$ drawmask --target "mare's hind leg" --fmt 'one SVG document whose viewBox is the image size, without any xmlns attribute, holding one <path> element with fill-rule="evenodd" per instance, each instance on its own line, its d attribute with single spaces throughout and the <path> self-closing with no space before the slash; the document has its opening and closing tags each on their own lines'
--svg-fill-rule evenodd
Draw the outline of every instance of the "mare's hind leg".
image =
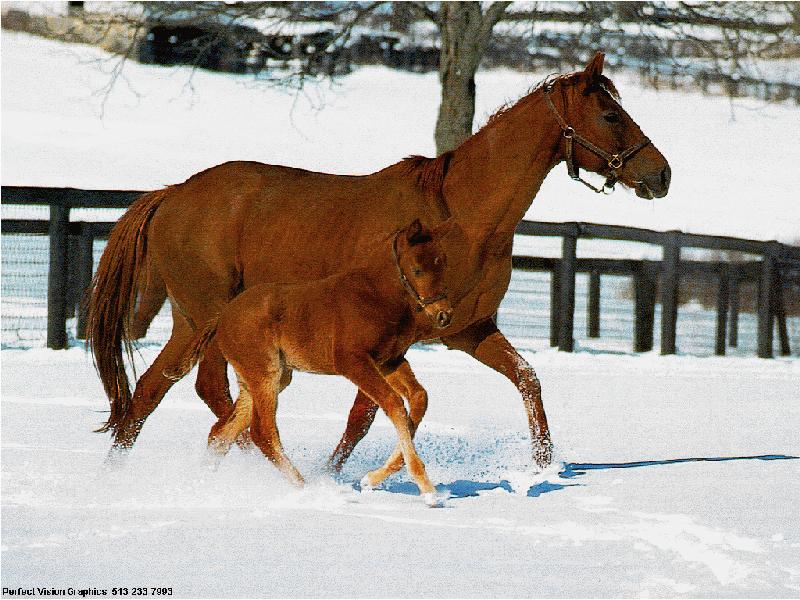
<svg viewBox="0 0 800 600">
<path fill-rule="evenodd" d="M 410 419 L 403 402 L 403 398 L 397 393 L 380 372 L 371 357 L 365 356 L 357 359 L 343 369 L 342 373 L 373 399 L 387 415 L 396 428 L 403 457 L 410 474 L 429 504 L 433 503 L 435 490 L 427 475 L 424 464 L 418 455 L 413 443 Z"/>
<path fill-rule="evenodd" d="M 156 271 L 154 265 L 150 261 L 143 276 L 145 280 L 140 291 L 131 325 L 132 339 L 140 339 L 146 336 L 149 325 L 160 310 L 167 298 L 167 290 L 163 280 Z"/>
<path fill-rule="evenodd" d="M 164 376 L 164 371 L 174 369 L 181 361 L 193 337 L 193 331 L 187 320 L 176 310 L 172 310 L 173 326 L 171 337 L 154 362 L 137 381 L 130 405 L 123 417 L 114 429 L 114 441 L 106 461 L 112 462 L 132 447 L 140 432 L 146 419 L 158 405 L 168 390 L 176 382 Z"/>
<path fill-rule="evenodd" d="M 397 393 L 405 397 L 409 405 L 410 430 L 413 437 L 427 409 L 428 397 L 426 390 L 420 385 L 407 361 L 403 360 L 399 367 L 394 371 L 386 376 L 387 381 Z M 370 472 L 361 480 L 368 487 L 374 487 L 380 484 L 388 477 L 401 469 L 404 463 L 401 445 L 398 443 L 392 454 L 385 464 L 380 468 Z"/>
<path fill-rule="evenodd" d="M 290 482 L 301 487 L 305 483 L 302 476 L 285 453 L 280 438 L 276 422 L 276 414 L 278 402 L 278 397 L 282 382 L 286 381 L 281 365 L 270 365 L 263 373 L 243 374 L 243 378 L 251 392 L 253 401 L 251 429 L 251 434 L 254 442 Z"/>
</svg>

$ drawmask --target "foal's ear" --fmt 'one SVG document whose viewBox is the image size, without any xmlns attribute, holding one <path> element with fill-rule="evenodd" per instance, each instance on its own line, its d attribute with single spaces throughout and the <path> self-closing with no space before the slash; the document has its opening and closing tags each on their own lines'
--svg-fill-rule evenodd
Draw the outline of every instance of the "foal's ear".
<svg viewBox="0 0 800 600">
<path fill-rule="evenodd" d="M 599 50 L 587 65 L 584 71 L 588 77 L 589 85 L 592 85 L 598 83 L 602 74 L 605 54 Z"/>
<path fill-rule="evenodd" d="M 419 219 L 417 218 L 405 229 L 406 239 L 409 245 L 414 245 L 423 241 L 423 237 L 427 234 Z"/>
</svg>

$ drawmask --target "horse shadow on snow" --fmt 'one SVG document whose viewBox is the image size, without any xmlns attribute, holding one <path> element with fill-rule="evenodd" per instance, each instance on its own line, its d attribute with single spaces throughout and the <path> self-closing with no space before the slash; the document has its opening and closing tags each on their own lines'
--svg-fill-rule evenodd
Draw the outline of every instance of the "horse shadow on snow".
<svg viewBox="0 0 800 600">
<path fill-rule="evenodd" d="M 526 492 L 527 497 L 534 498 L 572 486 L 584 486 L 578 480 L 589 472 L 616 469 L 644 468 L 698 462 L 763 461 L 788 460 L 796 460 L 800 457 L 777 454 L 767 455 L 722 457 L 697 457 L 612 463 L 564 463 L 562 470 L 558 472 L 557 481 L 546 480 L 532 485 Z M 497 482 L 484 482 L 468 480 L 456 480 L 448 484 L 436 484 L 437 493 L 449 494 L 449 499 L 459 499 L 479 496 L 479 492 L 502 489 L 510 493 L 514 491 L 510 482 L 504 479 Z M 410 495 L 419 495 L 418 488 L 412 481 L 389 481 L 375 489 L 389 492 Z M 355 490 L 360 490 L 360 486 L 357 482 L 352 485 Z M 548 479 L 556 479 L 553 475 Z"/>
</svg>

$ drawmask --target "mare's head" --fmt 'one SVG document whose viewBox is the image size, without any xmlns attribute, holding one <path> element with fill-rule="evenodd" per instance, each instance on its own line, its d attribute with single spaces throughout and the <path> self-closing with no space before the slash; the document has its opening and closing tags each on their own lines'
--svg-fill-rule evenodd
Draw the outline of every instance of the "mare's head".
<svg viewBox="0 0 800 600">
<path fill-rule="evenodd" d="M 444 274 L 447 264 L 447 258 L 440 241 L 453 224 L 451 219 L 434 230 L 426 229 L 418 219 L 398 233 L 394 239 L 395 262 L 400 280 L 415 307 L 431 318 L 436 327 L 443 328 L 449 325 L 452 317 L 452 306 L 447 296 L 447 291 L 444 285 Z"/>
<path fill-rule="evenodd" d="M 639 197 L 650 199 L 664 197 L 668 192 L 671 174 L 669 165 L 664 157 L 648 139 L 636 123 L 620 105 L 618 92 L 612 82 L 602 74 L 604 54 L 599 51 L 583 71 L 557 78 L 545 85 L 545 96 L 548 100 L 549 117 L 557 120 L 562 130 L 561 156 L 566 162 L 571 176 L 577 179 L 579 167 L 607 177 L 607 184 L 612 186 L 617 181 L 634 190 Z M 570 162 L 570 149 L 573 155 Z"/>
</svg>

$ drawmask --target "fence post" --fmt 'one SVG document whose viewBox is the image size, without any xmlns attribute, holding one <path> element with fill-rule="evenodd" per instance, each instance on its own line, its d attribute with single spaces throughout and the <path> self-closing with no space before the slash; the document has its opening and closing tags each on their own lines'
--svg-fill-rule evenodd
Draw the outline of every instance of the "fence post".
<svg viewBox="0 0 800 600">
<path fill-rule="evenodd" d="M 554 347 L 558 346 L 559 338 L 560 312 L 560 273 L 558 264 L 554 266 L 551 272 L 550 289 L 550 346 Z"/>
<path fill-rule="evenodd" d="M 575 302 L 576 252 L 577 246 L 577 226 L 575 233 L 571 235 L 565 235 L 562 240 L 562 255 L 559 280 L 560 286 L 560 296 L 559 300 L 560 316 L 558 347 L 560 351 L 572 352 L 574 348 L 574 335 L 573 337 Z"/>
<path fill-rule="evenodd" d="M 775 312 L 775 269 L 776 255 L 774 243 L 768 243 L 765 248 L 764 255 L 761 265 L 761 272 L 759 284 L 758 307 L 758 340 L 757 355 L 761 358 L 773 358 L 773 316 Z"/>
<path fill-rule="evenodd" d="M 719 268 L 718 275 L 717 311 L 716 320 L 716 329 L 715 354 L 719 356 L 724 356 L 726 352 L 726 335 L 729 297 L 729 270 L 727 264 L 721 263 Z"/>
<path fill-rule="evenodd" d="M 776 298 L 775 315 L 778 327 L 779 343 L 781 356 L 789 356 L 791 352 L 788 334 L 782 281 L 779 273 L 776 273 Z"/>
<path fill-rule="evenodd" d="M 86 294 L 91 286 L 93 271 L 93 233 L 91 223 L 82 223 L 80 235 L 78 239 L 79 243 L 78 247 L 77 260 L 76 287 L 79 292 L 77 299 L 77 306 L 78 318 L 76 336 L 77 339 L 86 339 L 87 310 L 86 299 Z"/>
<path fill-rule="evenodd" d="M 647 352 L 653 350 L 654 340 L 654 324 L 656 293 L 656 273 L 644 263 L 634 272 L 634 290 L 635 294 L 634 317 L 634 352 Z"/>
<path fill-rule="evenodd" d="M 674 354 L 676 350 L 676 331 L 678 307 L 678 297 L 680 270 L 680 232 L 675 230 L 666 232 L 663 244 L 663 254 L 661 278 L 661 355 Z"/>
<path fill-rule="evenodd" d="M 68 281 L 68 260 L 69 238 L 68 232 L 70 208 L 66 205 L 52 204 L 50 208 L 49 237 L 48 307 L 47 336 L 47 347 L 53 349 L 65 349 L 67 345 L 66 321 L 67 315 Z"/>
<path fill-rule="evenodd" d="M 600 300 L 601 284 L 600 273 L 595 270 L 590 272 L 589 277 L 588 297 L 587 306 L 587 337 L 592 338 L 600 338 Z"/>
<path fill-rule="evenodd" d="M 75 270 L 78 266 L 79 256 L 79 247 L 80 241 L 79 236 L 69 234 L 68 239 L 67 270 L 67 280 L 66 317 L 68 319 L 78 316 L 76 311 L 80 297 L 80 291 L 76 285 L 77 277 Z"/>
<path fill-rule="evenodd" d="M 739 315 L 740 297 L 739 290 L 740 276 L 738 267 L 732 264 L 729 270 L 729 292 L 730 318 L 728 336 L 728 345 L 731 347 L 738 347 L 738 333 Z"/>
</svg>

